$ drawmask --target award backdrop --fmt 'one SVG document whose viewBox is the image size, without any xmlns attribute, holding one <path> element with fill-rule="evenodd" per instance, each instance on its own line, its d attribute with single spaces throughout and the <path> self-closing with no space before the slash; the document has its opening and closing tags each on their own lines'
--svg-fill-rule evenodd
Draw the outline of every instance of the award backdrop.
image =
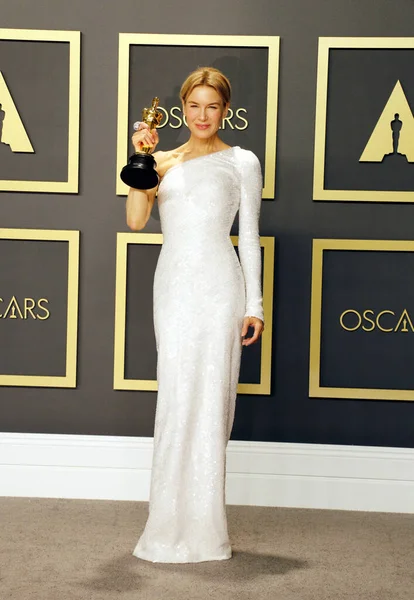
<svg viewBox="0 0 414 600">
<path fill-rule="evenodd" d="M 118 175 L 131 152 L 132 124 L 157 95 L 165 118 L 159 128 L 161 150 L 182 144 L 188 136 L 179 98 L 180 85 L 189 72 L 203 64 L 215 65 L 229 76 L 233 87 L 232 110 L 221 126 L 225 142 L 250 149 L 258 155 L 265 175 L 260 225 L 266 328 L 261 344 L 244 350 L 233 438 L 239 440 L 380 446 L 413 447 L 414 381 L 411 368 L 414 336 L 413 273 L 414 173 L 413 3 L 376 0 L 313 2 L 298 0 L 282 3 L 263 0 L 259 5 L 237 0 L 204 5 L 202 15 L 186 0 L 180 6 L 119 0 L 115 9 L 111 3 L 53 0 L 2 5 L 0 39 L 0 199 L 2 216 L 0 242 L 0 432 L 152 436 L 156 403 L 156 361 L 152 316 L 152 279 L 162 238 L 156 207 L 144 232 L 130 233 L 125 222 L 125 188 Z M 231 230 L 236 253 L 238 225 Z"/>
</svg>

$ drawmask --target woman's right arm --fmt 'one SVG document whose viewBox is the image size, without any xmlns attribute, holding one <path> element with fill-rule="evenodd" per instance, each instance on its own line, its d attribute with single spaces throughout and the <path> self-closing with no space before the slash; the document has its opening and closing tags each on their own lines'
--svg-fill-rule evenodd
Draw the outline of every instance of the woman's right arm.
<svg viewBox="0 0 414 600">
<path fill-rule="evenodd" d="M 126 219 L 128 227 L 134 231 L 138 231 L 144 228 L 149 219 L 155 199 L 157 188 L 154 188 L 150 190 L 139 190 L 134 188 L 130 188 L 126 203 Z"/>
<path fill-rule="evenodd" d="M 135 231 L 138 231 L 144 228 L 149 219 L 157 191 L 157 187 L 150 190 L 141 190 L 130 187 L 126 203 L 126 221 L 129 228 Z M 156 130 L 151 132 L 145 123 L 141 123 L 139 130 L 135 132 L 132 138 L 132 142 L 136 150 L 140 151 L 143 145 L 150 146 L 154 149 L 158 142 L 158 134 Z"/>
</svg>

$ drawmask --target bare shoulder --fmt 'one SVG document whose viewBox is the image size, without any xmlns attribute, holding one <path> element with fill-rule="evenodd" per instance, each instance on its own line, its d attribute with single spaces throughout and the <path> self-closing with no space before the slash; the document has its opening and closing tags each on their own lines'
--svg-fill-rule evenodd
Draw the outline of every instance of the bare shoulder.
<svg viewBox="0 0 414 600">
<path fill-rule="evenodd" d="M 159 167 L 160 169 L 163 163 L 164 163 L 168 156 L 169 152 L 161 151 L 157 151 L 153 153 L 153 156 L 157 164 L 157 171 Z"/>
<path fill-rule="evenodd" d="M 177 161 L 180 155 L 179 148 L 167 151 L 158 151 L 153 154 L 155 160 L 157 164 L 157 171 L 162 179 L 165 174 Z"/>
</svg>

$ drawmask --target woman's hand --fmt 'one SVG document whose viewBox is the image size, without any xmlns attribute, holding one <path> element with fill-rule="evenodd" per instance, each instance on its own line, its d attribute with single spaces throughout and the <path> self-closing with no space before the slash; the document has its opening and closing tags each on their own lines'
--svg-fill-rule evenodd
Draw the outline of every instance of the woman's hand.
<svg viewBox="0 0 414 600">
<path fill-rule="evenodd" d="M 132 138 L 132 142 L 136 151 L 141 152 L 143 147 L 146 146 L 152 147 L 151 148 L 152 153 L 159 141 L 158 133 L 156 129 L 150 130 L 148 125 L 144 122 L 140 122 L 138 130 L 133 134 Z"/>
<path fill-rule="evenodd" d="M 264 323 L 260 319 L 256 317 L 251 317 L 249 316 L 244 318 L 242 330 L 241 334 L 242 340 L 242 346 L 248 346 L 258 341 L 264 329 Z M 254 332 L 252 336 L 248 338 L 245 337 L 247 334 L 250 327 L 254 328 Z"/>
</svg>

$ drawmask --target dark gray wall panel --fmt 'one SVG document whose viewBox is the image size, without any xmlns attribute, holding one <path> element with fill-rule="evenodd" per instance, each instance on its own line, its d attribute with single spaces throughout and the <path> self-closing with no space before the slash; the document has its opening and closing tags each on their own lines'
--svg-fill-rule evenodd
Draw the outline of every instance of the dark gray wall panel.
<svg viewBox="0 0 414 600">
<path fill-rule="evenodd" d="M 68 274 L 68 243 L 59 241 L 11 240 L 0 239 L 0 315 L 0 356 L 1 374 L 10 375 L 28 375 L 66 376 L 66 349 Z M 34 304 L 32 311 L 25 310 L 25 303 L 28 308 Z"/>
<path fill-rule="evenodd" d="M 34 149 L 34 155 L 22 153 L 23 154 L 2 151 L 0 163 L 0 178 L 14 180 L 45 180 L 66 181 L 68 177 L 68 149 L 66 141 L 68 129 L 69 43 L 59 42 L 45 42 L 0 40 L 0 68 L 14 102 L 23 122 Z"/>
</svg>

